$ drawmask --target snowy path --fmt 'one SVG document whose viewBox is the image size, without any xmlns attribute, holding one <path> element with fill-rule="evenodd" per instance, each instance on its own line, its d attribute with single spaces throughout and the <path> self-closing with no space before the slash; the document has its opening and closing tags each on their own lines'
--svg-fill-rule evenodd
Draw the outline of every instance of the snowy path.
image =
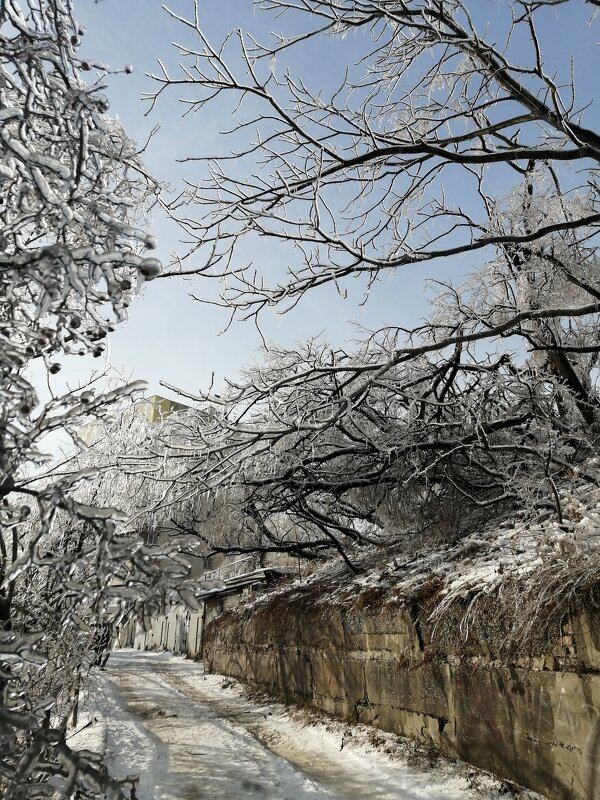
<svg viewBox="0 0 600 800">
<path fill-rule="evenodd" d="M 308 724 L 302 716 L 289 713 L 277 703 L 260 706 L 238 684 L 222 676 L 204 675 L 200 664 L 169 655 L 120 650 L 112 655 L 106 671 L 94 677 L 88 702 L 95 720 L 70 737 L 70 745 L 99 751 L 103 748 L 111 773 L 119 777 L 138 775 L 137 800 L 233 800 L 253 798 L 268 800 L 359 800 L 461 800 L 500 797 L 500 785 L 486 776 L 476 776 L 473 771 L 442 762 L 429 770 L 409 767 L 404 759 L 389 757 L 368 743 L 374 732 L 361 727 L 355 730 L 340 722 Z M 396 739 L 387 736 L 393 750 Z"/>
</svg>

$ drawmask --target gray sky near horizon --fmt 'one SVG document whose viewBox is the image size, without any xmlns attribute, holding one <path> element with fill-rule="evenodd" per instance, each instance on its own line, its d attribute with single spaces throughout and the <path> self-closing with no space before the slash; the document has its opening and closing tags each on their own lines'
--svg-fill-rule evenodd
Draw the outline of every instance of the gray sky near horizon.
<svg viewBox="0 0 600 800">
<path fill-rule="evenodd" d="M 217 103 L 210 114 L 191 114 L 182 120 L 176 91 L 164 95 L 153 112 L 145 117 L 149 105 L 140 99 L 142 92 L 152 91 L 152 83 L 145 73 L 156 71 L 158 58 L 175 71 L 178 59 L 172 41 L 193 41 L 185 29 L 162 10 L 160 0 L 78 0 L 75 11 L 87 30 L 80 52 L 117 68 L 132 64 L 134 73 L 111 76 L 107 92 L 111 113 L 118 116 L 129 136 L 142 144 L 155 124 L 162 125 L 144 156 L 151 173 L 177 190 L 184 175 L 193 174 L 194 165 L 182 165 L 175 159 L 190 155 L 206 155 L 225 151 L 220 131 L 231 126 L 232 115 L 227 103 Z M 150 282 L 131 306 L 129 321 L 111 336 L 109 358 L 112 367 L 126 378 L 147 379 L 151 393 L 173 394 L 160 386 L 161 380 L 190 392 L 207 388 L 213 372 L 218 387 L 225 377 L 235 377 L 244 366 L 256 359 L 262 338 L 251 322 L 235 322 L 226 333 L 219 335 L 228 322 L 229 312 L 191 299 L 190 292 L 213 300 L 218 293 L 218 284 L 206 280 L 174 278 Z M 319 290 L 288 315 L 266 312 L 260 325 L 267 340 L 288 344 L 322 333 L 324 339 L 339 345 L 356 335 L 352 322 L 373 330 L 383 324 L 414 326 L 426 312 L 421 268 L 413 268 L 387 278 L 375 286 L 366 305 L 360 287 L 350 287 L 349 297 L 344 300 L 331 287 Z M 202 23 L 215 42 L 235 28 L 260 30 L 262 16 L 254 13 L 252 0 L 203 0 L 201 4 Z M 568 67 L 569 59 L 577 54 L 583 12 L 588 20 L 592 13 L 580 3 L 572 26 L 557 26 L 553 32 L 550 16 L 546 46 L 555 39 L 552 57 L 560 68 Z M 85 381 L 91 369 L 104 367 L 103 359 L 71 358 L 64 361 L 63 371 L 52 382 L 58 392 L 67 382 L 72 388 Z M 151 224 L 158 241 L 157 256 L 167 265 L 172 252 L 181 250 L 178 228 L 158 213 Z M 340 50 L 332 45 L 303 67 L 303 76 L 317 88 L 324 75 L 339 68 Z M 582 57 L 577 65 L 586 92 L 593 83 L 591 77 L 599 65 L 591 64 Z M 270 269 L 278 269 L 278 244 L 272 242 L 258 255 Z M 477 11 L 493 23 L 503 0 L 483 0 Z M 170 7 L 179 13 L 192 14 L 193 0 L 172 0 Z M 448 264 L 426 266 L 426 276 L 448 276 Z M 456 275 L 469 269 L 468 260 L 452 265 Z M 587 99 L 583 90 L 580 104 Z M 269 24 L 278 27 L 271 16 Z"/>
</svg>

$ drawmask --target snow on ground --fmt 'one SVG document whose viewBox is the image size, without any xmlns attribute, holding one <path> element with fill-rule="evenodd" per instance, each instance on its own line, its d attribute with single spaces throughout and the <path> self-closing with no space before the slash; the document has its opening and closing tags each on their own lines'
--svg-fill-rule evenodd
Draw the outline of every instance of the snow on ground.
<svg viewBox="0 0 600 800">
<path fill-rule="evenodd" d="M 490 800 L 506 795 L 507 787 L 486 774 L 421 751 L 410 743 L 366 726 L 354 726 L 287 708 L 264 697 L 253 695 L 243 686 L 225 676 L 204 674 L 201 664 L 168 654 L 126 650 L 114 652 L 105 671 L 93 673 L 77 730 L 68 737 L 70 746 L 104 753 L 111 775 L 121 778 L 140 776 L 134 793 L 137 800 L 239 800 L 253 797 L 276 800 Z M 534 794 L 524 793 L 520 797 L 535 798 Z"/>
</svg>

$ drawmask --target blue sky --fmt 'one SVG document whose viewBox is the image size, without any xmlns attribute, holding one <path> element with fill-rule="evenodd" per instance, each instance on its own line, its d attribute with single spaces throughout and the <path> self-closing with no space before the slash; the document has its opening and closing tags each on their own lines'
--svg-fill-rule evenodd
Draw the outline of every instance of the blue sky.
<svg viewBox="0 0 600 800">
<path fill-rule="evenodd" d="M 100 0 L 80 0 L 76 7 L 87 32 L 80 51 L 117 68 L 132 64 L 134 73 L 112 75 L 106 94 L 110 101 L 110 113 L 118 116 L 128 134 L 140 143 L 145 141 L 151 129 L 160 122 L 161 128 L 144 157 L 152 174 L 175 187 L 189 168 L 175 163 L 178 156 L 223 151 L 219 131 L 231 125 L 230 112 L 224 107 L 221 118 L 192 116 L 182 120 L 176 93 L 164 97 L 150 116 L 144 116 L 149 106 L 139 96 L 153 87 L 145 73 L 156 71 L 158 58 L 175 69 L 178 59 L 171 42 L 182 41 L 186 31 L 163 11 L 157 0 Z M 110 363 L 122 375 L 148 380 L 151 391 L 171 395 L 158 385 L 162 380 L 192 392 L 207 386 L 213 371 L 217 385 L 227 376 L 233 377 L 255 357 L 262 339 L 252 324 L 235 323 L 224 335 L 219 335 L 228 322 L 228 312 L 193 300 L 190 293 L 214 297 L 218 287 L 209 281 L 173 279 L 150 282 L 130 308 L 130 321 L 113 333 L 110 344 Z M 344 301 L 331 289 L 320 290 L 299 311 L 284 315 L 265 314 L 261 326 L 266 339 L 289 343 L 323 332 L 326 339 L 342 342 L 356 334 L 350 320 L 366 326 L 379 325 L 382 319 L 405 323 L 413 322 L 426 306 L 414 300 L 421 294 L 421 278 L 415 273 L 406 280 L 392 280 L 383 292 L 376 289 L 366 307 L 359 306 L 363 293 L 355 291 Z M 226 2 L 209 0 L 203 4 L 207 26 L 216 40 L 235 27 L 245 28 L 256 23 L 251 1 L 241 0 Z M 158 214 L 151 222 L 158 241 L 157 256 L 167 264 L 171 253 L 180 249 L 178 228 Z M 72 387 L 88 378 L 89 370 L 104 365 L 83 358 L 64 363 L 63 371 L 52 382 L 58 388 L 67 380 Z M 174 11 L 187 12 L 193 7 L 190 0 L 177 0 L 169 5 Z M 322 62 L 308 71 L 316 78 L 323 67 Z M 277 265 L 277 254 L 271 251 L 268 256 L 272 264 Z"/>
<path fill-rule="evenodd" d="M 223 152 L 223 139 L 218 132 L 231 125 L 231 115 L 225 103 L 208 116 L 190 115 L 182 121 L 176 91 L 164 97 L 151 115 L 145 116 L 148 105 L 140 100 L 141 93 L 153 87 L 145 73 L 156 71 L 158 58 L 175 70 L 178 56 L 170 43 L 184 40 L 187 31 L 165 14 L 157 0 L 78 0 L 78 17 L 87 29 L 81 52 L 119 68 L 131 63 L 135 72 L 111 77 L 107 91 L 112 113 L 118 115 L 130 137 L 142 143 L 154 125 L 160 123 L 162 128 L 149 147 L 145 160 L 153 175 L 176 188 L 188 167 L 176 163 L 177 156 Z M 113 335 L 110 347 L 110 363 L 125 376 L 149 380 L 151 392 L 171 394 L 158 386 L 161 379 L 191 392 L 207 386 L 214 371 L 217 386 L 225 376 L 233 376 L 254 358 L 262 339 L 250 323 L 235 323 L 226 334 L 219 336 L 229 317 L 225 311 L 190 299 L 189 292 L 210 297 L 219 288 L 205 281 L 174 279 L 151 282 L 130 309 L 130 321 Z M 331 288 L 320 290 L 290 315 L 266 314 L 261 323 L 266 338 L 289 344 L 324 331 L 324 337 L 339 344 L 355 334 L 349 320 L 371 328 L 383 324 L 414 325 L 427 310 L 423 295 L 423 273 L 415 268 L 389 278 L 375 287 L 366 306 L 358 305 L 363 294 L 354 290 L 344 302 Z M 590 18 L 590 7 L 576 1 L 570 10 L 572 24 L 555 24 L 560 7 L 548 11 L 545 49 L 556 66 L 564 70 L 572 56 L 586 51 L 578 46 L 581 35 L 594 35 L 581 24 Z M 202 22 L 215 42 L 234 28 L 255 29 L 263 17 L 255 15 L 252 0 L 202 0 L 201 5 Z M 167 264 L 171 253 L 179 249 L 177 227 L 157 215 L 152 223 L 158 242 L 158 256 Z M 335 47 L 328 47 L 303 69 L 303 76 L 316 87 L 328 72 L 339 66 Z M 57 389 L 66 379 L 72 386 L 85 379 L 96 363 L 82 358 L 68 362 L 56 380 Z M 598 65 L 581 57 L 577 64 L 581 104 L 593 94 Z M 476 12 L 493 23 L 507 0 L 481 0 Z M 173 0 L 169 7 L 180 13 L 191 13 L 192 0 Z M 278 266 L 276 244 L 260 255 L 274 270 Z M 426 267 L 427 274 L 447 275 L 448 266 Z M 455 266 L 458 272 L 469 266 L 464 262 Z"/>
</svg>

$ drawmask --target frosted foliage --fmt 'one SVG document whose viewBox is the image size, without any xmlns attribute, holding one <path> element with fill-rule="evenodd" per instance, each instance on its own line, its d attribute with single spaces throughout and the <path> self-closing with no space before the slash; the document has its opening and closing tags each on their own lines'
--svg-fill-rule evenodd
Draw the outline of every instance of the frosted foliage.
<svg viewBox="0 0 600 800">
<path fill-rule="evenodd" d="M 91 444 L 77 459 L 75 475 L 91 467 L 98 472 L 95 480 L 80 483 L 75 495 L 78 501 L 92 506 L 117 505 L 126 515 L 125 527 L 151 540 L 159 536 L 163 541 L 165 555 L 180 550 L 202 556 L 210 552 L 210 543 L 218 543 L 235 527 L 235 510 L 226 511 L 228 503 L 214 491 L 204 492 L 193 479 L 183 480 L 181 472 L 193 474 L 197 466 L 197 455 L 202 444 L 196 444 L 207 431 L 207 419 L 201 410 L 181 411 L 167 415 L 157 422 L 150 423 L 140 410 L 143 406 L 122 409 L 111 419 L 97 422 L 91 429 Z M 235 508 L 237 502 L 230 496 L 231 505 Z M 158 551 L 154 547 L 150 552 L 154 554 Z"/>
<path fill-rule="evenodd" d="M 516 264 L 506 261 L 506 266 L 512 269 L 512 275 L 516 282 L 516 307 L 518 311 L 540 308 L 544 304 L 575 306 L 585 302 L 589 295 L 586 290 L 571 279 L 571 274 L 590 286 L 597 272 L 598 262 L 595 246 L 587 243 L 592 232 L 589 228 L 575 229 L 551 233 L 537 241 L 534 247 L 529 249 L 523 263 Z M 526 235 L 548 223 L 568 223 L 594 214 L 595 193 L 584 194 L 580 192 L 567 194 L 560 193 L 551 179 L 551 173 L 541 166 L 503 200 L 496 203 L 489 222 L 499 233 L 507 235 Z M 556 268 L 556 261 L 570 267 L 570 271 Z M 496 262 L 495 268 L 498 272 L 500 268 Z"/>
<path fill-rule="evenodd" d="M 569 511 L 560 502 L 560 489 L 567 481 L 596 482 L 593 433 L 583 422 L 596 393 L 595 349 L 598 333 L 595 307 L 587 314 L 564 320 L 560 316 L 522 326 L 521 338 L 540 348 L 521 353 L 501 336 L 484 338 L 495 347 L 486 353 L 478 343 L 481 330 L 519 315 L 519 273 L 531 268 L 535 254 L 524 265 L 500 256 L 458 290 L 442 290 L 430 319 L 406 346 L 397 331 L 381 330 L 351 354 L 315 342 L 290 350 L 270 346 L 262 362 L 248 369 L 243 379 L 220 397 L 205 395 L 203 411 L 172 415 L 117 459 L 123 488 L 137 525 L 172 525 L 199 552 L 284 552 L 316 558 L 338 551 L 351 563 L 363 545 L 397 548 L 403 541 L 410 548 L 441 542 L 451 544 L 477 530 L 492 528 L 508 515 L 519 513 L 538 526 L 554 518 L 566 525 Z M 550 253 L 570 252 L 569 269 L 583 278 L 592 252 L 581 235 L 570 244 L 559 234 L 540 243 Z M 563 299 L 571 283 L 550 270 L 544 279 L 552 303 Z M 580 342 L 592 348 L 565 365 L 555 345 L 566 348 Z M 450 340 L 446 348 L 438 344 L 445 333 Z M 158 478 L 158 490 L 144 484 Z M 575 286 L 572 295 L 587 294 Z"/>
<path fill-rule="evenodd" d="M 92 429 L 92 441 L 88 449 L 78 457 L 78 469 L 92 467 L 99 470 L 98 480 L 81 485 L 77 495 L 81 501 L 93 505 L 116 504 L 126 512 L 128 524 L 139 529 L 152 530 L 168 523 L 172 516 L 184 517 L 194 509 L 195 500 L 191 500 L 188 508 L 185 495 L 178 497 L 177 487 L 172 484 L 178 473 L 174 470 L 174 462 L 186 464 L 189 457 L 189 436 L 196 421 L 196 412 L 180 412 L 166 416 L 157 423 L 151 423 L 135 407 L 121 410 L 112 419 L 98 422 Z"/>
<path fill-rule="evenodd" d="M 571 14 L 572 4 L 541 0 L 500 3 L 491 18 L 477 0 L 406 0 L 402 3 L 341 0 L 264 0 L 256 5 L 256 29 L 211 41 L 197 0 L 188 11 L 169 13 L 187 32 L 177 46 L 180 68 L 157 72 L 151 105 L 175 91 L 187 117 L 227 106 L 235 120 L 212 153 L 189 153 L 197 178 L 169 207 L 185 234 L 188 252 L 173 263 L 173 271 L 221 281 L 221 303 L 235 316 L 259 323 L 265 307 L 284 313 L 325 285 L 349 298 L 394 274 L 385 288 L 394 297 L 414 290 L 419 280 L 406 279 L 407 271 L 430 277 L 434 304 L 415 326 L 393 315 L 373 330 L 358 330 L 355 342 L 332 349 L 321 338 L 289 349 L 270 345 L 262 360 L 219 395 L 202 391 L 197 398 L 216 409 L 205 424 L 191 430 L 185 458 L 173 451 L 170 482 L 183 496 L 197 493 L 204 503 L 217 492 L 234 511 L 237 530 L 254 532 L 256 549 L 280 547 L 317 558 L 337 550 L 352 568 L 362 546 L 448 546 L 521 513 L 531 525 L 569 524 L 560 491 L 572 482 L 600 483 L 596 463 L 600 410 L 598 358 L 600 343 L 597 237 L 600 223 L 597 184 L 600 144 L 594 116 L 573 83 L 580 74 L 584 95 L 594 81 L 585 75 L 598 46 L 591 13 Z M 555 56 L 563 24 L 579 37 L 575 69 Z M 321 48 L 330 55 L 326 76 L 314 73 L 314 54 Z M 279 242 L 276 267 L 261 256 Z"/>
<path fill-rule="evenodd" d="M 596 42 L 580 12 L 574 23 L 567 4 L 548 0 L 501 3 L 489 21 L 476 0 L 408 0 L 404 3 L 272 0 L 257 4 L 257 31 L 239 32 L 220 42 L 210 41 L 197 0 L 194 14 L 171 12 L 193 40 L 177 45 L 180 69 L 171 74 L 165 66 L 154 77 L 153 105 L 169 92 L 176 92 L 186 116 L 228 103 L 235 120 L 214 153 L 190 153 L 199 177 L 170 207 L 185 233 L 189 259 L 175 262 L 174 271 L 212 276 L 222 282 L 222 302 L 243 320 L 274 304 L 283 310 L 298 304 L 317 287 L 329 284 L 342 293 L 357 284 L 367 292 L 378 277 L 396 271 L 400 282 L 406 269 L 445 259 L 450 263 L 479 250 L 490 256 L 505 241 L 536 241 L 545 234 L 546 218 L 539 214 L 542 199 L 554 191 L 556 208 L 547 209 L 551 218 L 561 216 L 560 197 L 579 182 L 595 196 L 600 137 L 587 125 L 588 109 L 577 104 L 573 74 L 585 79 L 586 60 L 578 52 L 581 70 L 555 69 L 552 53 L 562 24 L 581 25 L 581 50 L 592 60 Z M 535 172 L 545 164 L 548 186 L 523 215 L 517 188 L 525 173 Z M 575 229 L 599 223 L 598 208 L 593 201 L 578 209 L 571 203 L 567 228 Z M 248 245 L 258 254 L 277 240 L 283 244 L 276 271 L 259 257 L 247 259 Z M 314 53 L 319 47 L 331 52 L 330 67 L 323 79 L 313 72 Z M 498 187 L 515 188 L 515 201 L 504 220 L 497 202 Z"/>
<path fill-rule="evenodd" d="M 95 87 L 84 84 L 80 72 L 93 66 L 77 55 L 82 32 L 72 18 L 70 2 L 18 3 L 6 2 L 1 10 L 0 79 L 0 322 L 2 379 L 0 415 L 10 442 L 5 451 L 3 469 L 14 472 L 10 454 L 18 449 L 20 459 L 28 444 L 17 432 L 28 428 L 27 419 L 36 402 L 34 390 L 20 374 L 32 359 L 44 359 L 51 371 L 60 370 L 60 358 L 67 353 L 103 353 L 103 339 L 124 316 L 139 277 L 153 277 L 158 272 L 158 261 L 144 256 L 143 249 L 153 245 L 152 238 L 136 227 L 135 217 L 155 187 L 119 124 L 105 116 L 108 104 Z"/>
<path fill-rule="evenodd" d="M 73 707 L 81 674 L 89 668 L 103 631 L 122 612 L 108 598 L 117 567 L 126 563 L 135 541 L 119 539 L 116 526 L 122 516 L 111 501 L 100 507 L 75 499 L 77 487 L 93 480 L 93 472 L 36 471 L 45 459 L 43 438 L 54 429 L 69 432 L 75 440 L 83 421 L 106 417 L 112 403 L 140 391 L 138 382 L 98 395 L 89 387 L 53 399 L 40 408 L 27 368 L 32 362 L 44 363 L 50 375 L 60 371 L 62 359 L 72 354 L 102 355 L 107 334 L 126 317 L 128 306 L 139 284 L 158 275 L 160 263 L 148 253 L 156 243 L 143 229 L 145 215 L 158 189 L 120 125 L 107 116 L 108 102 L 100 90 L 107 67 L 79 55 L 85 32 L 74 19 L 71 0 L 6 0 L 0 4 L 0 372 L 0 700 L 0 793 L 5 798 L 122 796 L 120 786 L 109 779 L 99 758 L 71 752 L 65 741 L 66 720 Z"/>
<path fill-rule="evenodd" d="M 218 552 L 274 551 L 287 550 L 293 552 L 310 540 L 304 529 L 297 526 L 289 515 L 274 513 L 263 519 L 252 492 L 243 482 L 248 475 L 261 473 L 271 459 L 275 465 L 276 450 L 266 455 L 261 447 L 247 448 L 248 462 L 241 464 L 239 483 L 232 483 L 219 458 L 222 447 L 235 446 L 224 415 L 215 409 L 203 408 L 172 413 L 155 423 L 149 423 L 138 407 L 124 409 L 112 419 L 96 423 L 88 432 L 89 446 L 67 469 L 75 476 L 94 469 L 94 479 L 80 482 L 73 495 L 77 502 L 92 506 L 116 505 L 126 517 L 118 530 L 141 536 L 135 555 L 144 554 L 148 572 L 157 558 L 161 559 L 161 570 L 179 553 L 203 558 Z M 182 584 L 174 581 L 170 587 L 164 582 L 159 587 L 167 595 L 180 592 Z M 137 603 L 151 604 L 146 590 L 138 592 Z M 64 535 L 65 527 L 61 522 L 57 529 Z"/>
<path fill-rule="evenodd" d="M 189 520 L 198 509 L 197 493 L 191 498 L 181 495 L 171 475 L 170 466 L 173 462 L 165 457 L 159 438 L 174 425 L 170 417 L 157 424 L 150 424 L 143 414 L 144 402 L 131 405 L 119 404 L 111 416 L 96 420 L 79 431 L 86 447 L 69 461 L 52 467 L 51 471 L 62 483 L 70 486 L 69 498 L 55 516 L 52 532 L 41 539 L 33 534 L 38 523 L 33 519 L 27 559 L 61 575 L 70 591 L 83 593 L 89 600 L 88 614 L 98 613 L 119 624 L 132 615 L 146 618 L 163 610 L 173 600 L 194 605 L 198 587 L 189 581 L 190 563 L 180 553 L 191 551 L 186 537 L 170 535 L 179 533 L 173 523 L 179 519 Z M 155 533 L 161 534 L 162 541 L 157 545 Z M 65 553 L 78 553 L 65 559 Z"/>
</svg>

